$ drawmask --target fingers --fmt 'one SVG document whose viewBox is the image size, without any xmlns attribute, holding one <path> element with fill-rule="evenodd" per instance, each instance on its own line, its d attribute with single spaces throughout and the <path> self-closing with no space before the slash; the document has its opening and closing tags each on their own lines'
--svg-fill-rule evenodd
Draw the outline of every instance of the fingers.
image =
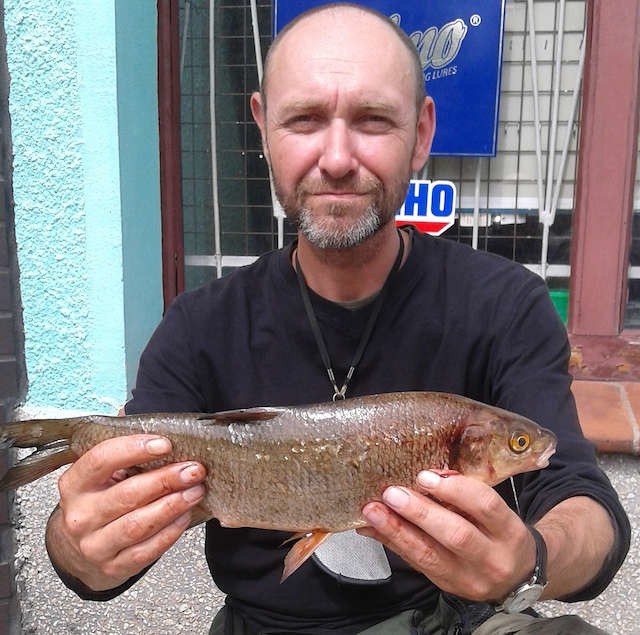
<svg viewBox="0 0 640 635">
<path fill-rule="evenodd" d="M 443 476 L 433 471 L 426 470 L 419 473 L 416 481 L 419 489 L 429 497 L 438 501 L 443 509 L 441 515 L 432 514 L 434 537 L 439 540 L 445 538 L 442 531 L 447 531 L 446 524 L 447 515 L 443 510 L 449 510 L 468 519 L 472 525 L 488 535 L 494 536 L 508 534 L 513 524 L 521 524 L 519 517 L 511 510 L 493 488 L 476 479 L 458 474 Z M 443 521 L 438 524 L 437 519 Z"/>
<path fill-rule="evenodd" d="M 441 475 L 431 472 L 422 472 L 417 481 L 419 487 L 426 495 L 404 487 L 390 487 L 383 493 L 382 502 L 369 503 L 362 510 L 363 516 L 370 526 L 358 531 L 382 542 L 416 569 L 424 573 L 441 589 L 474 600 L 485 600 L 507 592 L 526 577 L 530 561 L 535 555 L 529 547 L 532 541 L 522 521 L 490 487 L 474 479 L 460 475 Z"/>
<path fill-rule="evenodd" d="M 377 539 L 416 569 L 435 576 L 434 572 L 439 568 L 447 569 L 451 560 L 450 556 L 443 547 L 434 540 L 423 529 L 393 511 L 389 506 L 375 502 L 365 506 L 362 511 L 364 517 L 370 525 L 358 530 L 358 533 Z"/>
<path fill-rule="evenodd" d="M 432 579 L 442 580 L 458 570 L 457 560 L 463 554 L 467 561 L 479 560 L 490 546 L 488 539 L 469 522 L 455 512 L 411 490 L 392 486 L 383 493 L 383 504 L 371 503 L 363 508 L 363 515 L 372 528 L 374 533 L 370 533 L 365 530 L 361 532 L 381 541 L 415 568 L 426 573 Z"/>
<path fill-rule="evenodd" d="M 133 564 L 139 559 L 146 560 L 144 566 L 156 559 L 174 542 L 189 525 L 191 517 L 190 509 L 201 501 L 204 494 L 204 486 L 199 484 L 185 490 L 166 495 L 119 517 L 85 536 L 82 543 L 82 551 L 98 563 L 114 559 L 114 565 L 126 559 L 125 552 L 136 555 Z"/>
<path fill-rule="evenodd" d="M 152 435 L 135 435 L 110 439 L 99 444 L 78 459 L 59 480 L 61 518 L 58 525 L 71 556 L 68 560 L 59 559 L 64 568 L 75 566 L 95 585 L 91 588 L 112 588 L 114 582 L 122 582 L 153 562 L 173 544 L 190 524 L 192 508 L 201 502 L 206 491 L 202 482 L 206 476 L 205 467 L 193 461 L 169 464 L 125 478 L 128 468 L 160 459 L 172 450 L 169 439 Z M 70 565 L 69 560 L 77 561 Z"/>
<path fill-rule="evenodd" d="M 172 523 L 163 528 L 144 541 L 135 543 L 119 551 L 116 556 L 111 559 L 105 559 L 103 567 L 105 573 L 114 577 L 120 576 L 124 579 L 128 579 L 157 560 L 177 541 L 188 526 L 190 521 L 190 513 L 188 512 L 179 517 Z"/>
<path fill-rule="evenodd" d="M 108 518 L 117 518 L 151 503 L 165 496 L 178 492 L 183 496 L 187 496 L 187 492 L 198 492 L 200 498 L 204 491 L 200 484 L 207 474 L 202 464 L 191 462 L 168 465 L 148 472 L 141 473 L 123 480 L 109 488 L 95 494 L 95 500 L 101 511 L 101 515 Z M 178 504 L 178 515 L 185 512 L 188 508 Z"/>
<path fill-rule="evenodd" d="M 100 443 L 78 458 L 70 469 L 63 476 L 60 481 L 64 488 L 73 491 L 93 490 L 110 484 L 112 475 L 124 469 L 149 462 L 167 455 L 171 452 L 171 443 L 168 439 L 154 435 L 131 435 L 109 439 Z"/>
<path fill-rule="evenodd" d="M 92 531 L 101 529 L 117 520 L 118 539 L 111 542 L 110 548 L 122 549 L 129 542 L 144 540 L 164 526 L 174 521 L 201 500 L 204 495 L 203 481 L 206 475 L 205 467 L 195 462 L 173 463 L 123 479 L 112 477 L 137 464 L 160 458 L 172 449 L 168 439 L 143 435 L 110 439 L 99 444 L 78 459 L 59 479 L 60 505 L 64 512 L 66 524 L 71 535 L 83 536 Z M 92 538 L 98 539 L 99 533 Z"/>
</svg>

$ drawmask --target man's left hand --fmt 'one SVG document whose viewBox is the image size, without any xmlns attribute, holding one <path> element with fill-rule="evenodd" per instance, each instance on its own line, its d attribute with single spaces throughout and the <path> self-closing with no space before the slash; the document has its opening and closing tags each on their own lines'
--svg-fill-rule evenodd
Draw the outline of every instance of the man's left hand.
<svg viewBox="0 0 640 635">
<path fill-rule="evenodd" d="M 370 526 L 360 529 L 359 533 L 377 539 L 427 577 L 442 590 L 470 600 L 499 602 L 515 588 L 530 577 L 535 566 L 536 552 L 534 539 L 523 522 L 491 487 L 473 478 L 457 474 L 442 476 L 432 471 L 425 471 L 418 474 L 417 485 L 420 492 L 401 487 L 389 487 L 383 494 L 383 503 L 373 502 L 363 507 L 363 516 Z"/>
</svg>

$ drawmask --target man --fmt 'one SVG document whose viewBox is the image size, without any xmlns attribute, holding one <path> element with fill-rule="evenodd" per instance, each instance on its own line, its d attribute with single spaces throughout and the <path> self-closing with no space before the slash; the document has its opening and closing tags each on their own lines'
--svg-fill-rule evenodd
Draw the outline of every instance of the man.
<svg viewBox="0 0 640 635">
<path fill-rule="evenodd" d="M 285 534 L 254 529 L 222 529 L 216 520 L 208 522 L 206 552 L 214 580 L 227 595 L 226 609 L 215 621 L 212 633 L 314 633 L 470 632 L 476 627 L 492 633 L 504 619 L 524 633 L 530 617 L 493 612 L 496 605 L 527 607 L 527 587 L 537 595 L 548 577 L 542 598 L 586 599 L 598 594 L 612 578 L 628 548 L 629 526 L 615 493 L 596 465 L 593 450 L 580 433 L 571 396 L 566 337 L 542 281 L 515 264 L 452 243 L 396 229 L 392 220 L 404 197 L 411 173 L 420 169 L 428 157 L 435 126 L 434 102 L 426 96 L 416 50 L 394 25 L 375 12 L 344 3 L 310 11 L 282 31 L 269 52 L 262 91 L 250 100 L 282 206 L 299 229 L 298 243 L 175 301 L 142 356 L 137 386 L 126 411 L 212 411 L 263 405 L 288 405 L 395 390 L 439 390 L 463 394 L 525 414 L 557 432 L 560 446 L 548 469 L 516 478 L 514 492 L 503 484 L 495 490 L 466 476 L 443 478 L 430 470 L 418 474 L 415 489 L 389 487 L 382 503 L 369 503 L 362 511 L 369 526 L 360 532 L 384 544 L 393 574 L 363 583 L 341 577 L 318 561 L 307 561 L 290 579 L 279 585 Z M 175 542 L 190 522 L 190 511 L 203 497 L 204 467 L 190 461 L 123 479 L 123 469 L 169 453 L 169 441 L 150 435 L 137 435 L 104 442 L 78 460 L 60 479 L 60 503 L 48 525 L 47 544 L 53 562 L 65 582 L 85 598 L 109 599 L 130 585 Z M 600 632 L 583 623 L 573 622 L 569 632 Z M 544 624 L 542 633 L 561 632 L 562 625 Z"/>
</svg>

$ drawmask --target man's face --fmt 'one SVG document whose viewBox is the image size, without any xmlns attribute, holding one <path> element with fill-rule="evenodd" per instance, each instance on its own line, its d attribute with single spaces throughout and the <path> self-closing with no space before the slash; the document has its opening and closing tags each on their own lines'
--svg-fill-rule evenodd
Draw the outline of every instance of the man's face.
<svg viewBox="0 0 640 635">
<path fill-rule="evenodd" d="M 323 12 L 301 22 L 280 42 L 271 59 L 266 98 L 266 114 L 258 93 L 252 97 L 252 107 L 272 169 L 276 193 L 288 217 L 309 241 L 321 248 L 345 248 L 361 243 L 392 219 L 404 200 L 411 172 L 421 168 L 428 154 L 434 126 L 432 101 L 428 100 L 420 113 L 416 113 L 414 81 L 407 50 L 390 28 L 374 17 L 356 10 Z"/>
</svg>

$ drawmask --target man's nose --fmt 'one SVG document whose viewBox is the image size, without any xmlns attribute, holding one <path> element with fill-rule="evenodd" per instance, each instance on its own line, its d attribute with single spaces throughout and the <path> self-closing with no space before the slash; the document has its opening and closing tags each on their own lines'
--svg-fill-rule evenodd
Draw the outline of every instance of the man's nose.
<svg viewBox="0 0 640 635">
<path fill-rule="evenodd" d="M 325 131 L 321 153 L 318 165 L 321 170 L 334 178 L 339 178 L 343 177 L 356 169 L 357 165 L 357 158 L 355 152 L 354 140 L 346 122 L 338 119 L 331 122 Z"/>
</svg>

